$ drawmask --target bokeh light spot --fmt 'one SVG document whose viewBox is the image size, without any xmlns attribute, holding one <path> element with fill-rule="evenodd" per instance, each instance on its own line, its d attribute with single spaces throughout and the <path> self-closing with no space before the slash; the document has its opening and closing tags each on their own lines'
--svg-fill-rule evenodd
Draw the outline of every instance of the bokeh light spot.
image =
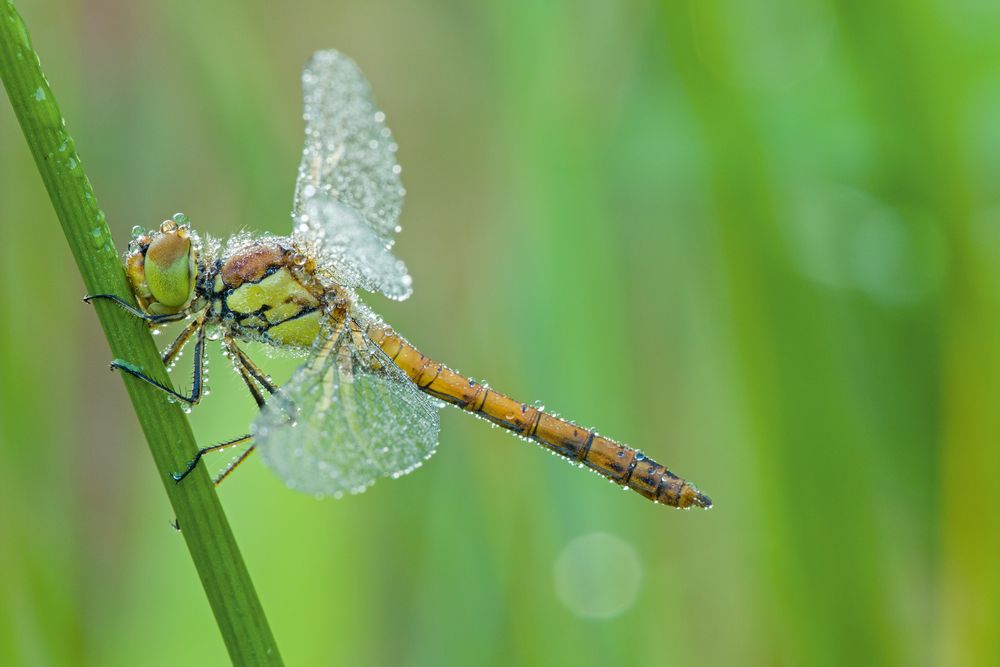
<svg viewBox="0 0 1000 667">
<path fill-rule="evenodd" d="M 615 536 L 600 531 L 574 538 L 561 552 L 554 565 L 555 590 L 558 598 L 573 613 L 583 618 L 610 619 L 619 616 L 634 605 L 642 577 L 642 567 L 634 546 Z"/>
</svg>

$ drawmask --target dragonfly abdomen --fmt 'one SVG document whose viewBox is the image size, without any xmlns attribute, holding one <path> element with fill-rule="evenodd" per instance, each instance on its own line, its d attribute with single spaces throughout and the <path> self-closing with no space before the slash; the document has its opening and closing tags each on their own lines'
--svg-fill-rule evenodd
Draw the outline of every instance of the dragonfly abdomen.
<svg viewBox="0 0 1000 667">
<path fill-rule="evenodd" d="M 373 324 L 368 327 L 368 335 L 414 382 L 423 391 L 441 400 L 486 419 L 512 432 L 535 441 L 563 457 L 587 467 L 615 483 L 626 487 L 653 501 L 680 508 L 711 506 L 711 500 L 692 485 L 636 450 L 546 412 L 534 406 L 519 402 L 485 385 L 472 380 L 427 357 L 389 328 L 381 324 Z"/>
</svg>

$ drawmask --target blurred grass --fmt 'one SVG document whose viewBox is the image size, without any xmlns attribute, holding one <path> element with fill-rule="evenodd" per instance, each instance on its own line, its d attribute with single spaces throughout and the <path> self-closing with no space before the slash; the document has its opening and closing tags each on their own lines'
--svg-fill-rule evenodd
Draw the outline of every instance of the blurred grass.
<svg viewBox="0 0 1000 667">
<path fill-rule="evenodd" d="M 702 486 L 718 503 L 710 513 L 667 513 L 454 411 L 445 412 L 440 452 L 415 475 L 337 503 L 288 493 L 258 462 L 248 463 L 221 493 L 288 664 L 592 664 L 696 661 L 705 664 L 996 664 L 1000 658 L 1000 495 L 998 307 L 1000 303 L 1000 7 L 983 2 L 802 3 L 522 2 L 273 6 L 267 3 L 51 3 L 23 8 L 67 116 L 77 120 L 77 142 L 121 246 L 132 224 L 152 224 L 179 209 L 210 233 L 224 235 L 238 228 L 285 230 L 301 130 L 298 72 L 311 50 L 336 46 L 361 63 L 397 137 L 408 197 L 398 249 L 415 276 L 416 294 L 405 304 L 372 303 L 423 351 L 526 400 L 533 400 L 644 449 Z M 0 299 L 12 305 L 0 320 L 0 440 L 21 443 L 0 467 L 0 664 L 217 664 L 225 659 L 206 606 L 189 608 L 197 583 L 152 474 L 92 314 L 77 302 L 82 292 L 10 114 L 0 113 L 0 212 L 6 220 L 38 220 L 36 225 L 0 224 Z M 554 595 L 553 565 L 573 537 L 609 531 L 635 548 L 645 575 L 635 605 L 611 621 L 579 618 Z M 252 405 L 216 356 L 209 401 L 192 418 L 200 441 L 235 436 L 253 416 Z M 295 364 L 274 360 L 267 367 L 287 375 Z"/>
<path fill-rule="evenodd" d="M 281 665 L 281 659 L 263 611 L 210 478 L 203 469 L 194 471 L 183 486 L 173 483 L 174 471 L 199 450 L 191 427 L 178 405 L 167 405 L 161 392 L 152 391 L 148 384 L 126 377 L 125 385 L 134 412 L 156 461 L 158 473 L 175 513 L 174 526 L 184 526 L 183 535 L 233 664 L 244 665 Z M 52 89 L 40 67 L 40 57 L 33 48 L 28 28 L 10 0 L 0 10 L 0 75 L 12 108 L 89 296 L 117 295 L 127 299 L 120 303 L 134 311 L 135 305 L 108 227 Z M 91 300 L 113 356 L 132 368 L 145 369 L 150 381 L 162 388 L 171 384 L 147 327 L 117 306 L 100 300 Z"/>
</svg>

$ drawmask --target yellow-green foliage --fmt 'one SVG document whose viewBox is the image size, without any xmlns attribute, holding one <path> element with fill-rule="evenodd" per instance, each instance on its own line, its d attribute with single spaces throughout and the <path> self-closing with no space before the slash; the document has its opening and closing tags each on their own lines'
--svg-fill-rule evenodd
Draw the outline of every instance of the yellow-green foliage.
<svg viewBox="0 0 1000 667">
<path fill-rule="evenodd" d="M 703 2 L 489 0 L 484 3 L 297 2 L 21 3 L 121 250 L 133 224 L 153 225 L 182 209 L 199 229 L 221 237 L 242 228 L 286 233 L 302 130 L 299 71 L 312 50 L 334 46 L 360 62 L 393 129 L 408 195 L 395 248 L 414 276 L 415 295 L 405 303 L 372 302 L 383 316 L 427 355 L 633 445 L 699 483 L 716 502 L 711 512 L 666 512 L 456 411 L 444 412 L 440 451 L 418 472 L 353 498 L 322 502 L 288 491 L 253 459 L 219 491 L 287 664 L 543 665 L 674 664 L 1000 664 L 1000 409 L 1000 2 Z M 105 370 L 110 357 L 13 117 L 0 104 L 0 461 L 0 664 L 219 665 L 227 659 L 216 629 L 118 379 Z M 606 532 L 629 544 L 642 573 L 633 606 L 610 620 L 581 619 L 560 600 L 556 570 L 576 538 Z M 210 396 L 190 417 L 199 443 L 209 444 L 246 433 L 255 406 L 213 349 Z M 281 382 L 297 362 L 260 361 Z M 580 586 L 610 580 L 595 574 L 577 562 Z"/>
</svg>

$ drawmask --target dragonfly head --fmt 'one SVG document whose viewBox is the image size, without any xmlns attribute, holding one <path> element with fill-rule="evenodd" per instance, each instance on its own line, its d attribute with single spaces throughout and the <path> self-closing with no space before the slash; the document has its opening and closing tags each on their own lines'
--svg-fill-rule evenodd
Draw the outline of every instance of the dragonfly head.
<svg viewBox="0 0 1000 667">
<path fill-rule="evenodd" d="M 133 237 L 125 257 L 126 271 L 134 292 L 143 309 L 152 314 L 170 314 L 182 311 L 192 303 L 197 281 L 197 237 L 193 237 L 185 216 L 179 213 L 161 224 L 158 230 L 146 231 L 138 227 L 133 229 Z"/>
</svg>

